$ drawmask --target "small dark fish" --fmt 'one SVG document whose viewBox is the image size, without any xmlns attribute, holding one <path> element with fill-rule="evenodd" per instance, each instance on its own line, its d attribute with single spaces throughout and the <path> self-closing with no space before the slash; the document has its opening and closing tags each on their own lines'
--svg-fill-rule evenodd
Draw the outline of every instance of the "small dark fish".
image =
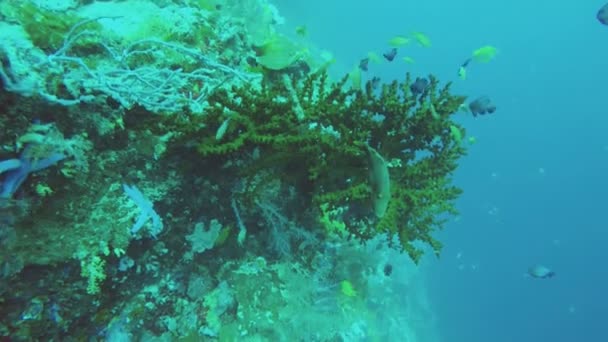
<svg viewBox="0 0 608 342">
<path fill-rule="evenodd" d="M 245 59 L 247 63 L 250 67 L 259 67 L 259 65 L 257 61 L 254 57 L 250 56 L 249 56 Z"/>
<path fill-rule="evenodd" d="M 373 78 L 372 76 L 371 83 L 372 89 L 377 89 L 380 85 L 381 79 L 379 77 L 375 76 Z"/>
<path fill-rule="evenodd" d="M 393 61 L 397 54 L 397 48 L 393 48 L 387 51 L 388 52 L 383 53 L 384 58 L 388 61 L 390 62 Z"/>
<path fill-rule="evenodd" d="M 429 81 L 425 78 L 417 77 L 414 82 L 414 83 L 410 85 L 410 89 L 414 95 L 415 96 L 422 94 L 426 91 L 429 85 Z"/>
<path fill-rule="evenodd" d="M 469 104 L 469 108 L 473 116 L 489 114 L 495 113 L 496 107 L 492 102 L 490 98 L 486 96 L 481 96 L 473 101 Z"/>
<path fill-rule="evenodd" d="M 607 3 L 599 9 L 597 14 L 596 17 L 598 21 L 604 25 L 607 25 L 608 27 L 608 3 Z"/>
<path fill-rule="evenodd" d="M 393 266 L 392 265 L 387 263 L 384 268 L 383 273 L 384 271 L 385 276 L 389 276 L 391 275 L 393 270 Z"/>
<path fill-rule="evenodd" d="M 52 303 L 51 307 L 48 309 L 48 313 L 49 317 L 53 322 L 57 323 L 61 323 L 63 320 L 63 319 L 60 314 L 61 309 L 59 305 L 56 303 Z"/>
<path fill-rule="evenodd" d="M 363 71 L 368 71 L 369 58 L 365 58 L 361 60 L 359 64 L 359 68 Z"/>
<path fill-rule="evenodd" d="M 542 265 L 536 265 L 534 266 L 529 268 L 528 270 L 528 274 L 533 277 L 536 278 L 543 278 L 541 279 L 551 278 L 555 276 L 555 272 L 546 267 Z"/>
</svg>

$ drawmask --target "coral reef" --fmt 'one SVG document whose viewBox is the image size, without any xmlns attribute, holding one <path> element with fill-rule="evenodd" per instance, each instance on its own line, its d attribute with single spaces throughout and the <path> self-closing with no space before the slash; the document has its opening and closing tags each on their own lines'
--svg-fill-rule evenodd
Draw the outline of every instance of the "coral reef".
<svg viewBox="0 0 608 342">
<path fill-rule="evenodd" d="M 414 269 L 426 251 L 439 255 L 441 243 L 432 235 L 445 224 L 461 191 L 450 179 L 467 147 L 462 142 L 466 131 L 454 118 L 466 98 L 451 94 L 450 86 L 429 75 L 424 90 L 412 92 L 412 75 L 382 85 L 375 79 L 353 88 L 348 77 L 333 81 L 327 72 L 328 60 L 311 52 L 315 48 L 293 43 L 276 29 L 283 19 L 267 0 L 232 0 L 73 2 L 58 11 L 33 1 L 22 8 L 17 0 L 0 3 L 0 85 L 0 267 L 0 336 L 16 340 L 77 340 L 103 338 L 110 340 L 285 340 L 291 331 L 302 331 L 304 340 L 360 340 L 366 338 L 407 340 L 407 317 L 390 318 L 390 310 L 400 310 L 406 303 L 383 299 L 399 288 L 413 289 Z M 370 322 L 368 308 L 379 307 L 385 314 Z M 332 325 L 321 317 L 337 316 Z"/>
</svg>

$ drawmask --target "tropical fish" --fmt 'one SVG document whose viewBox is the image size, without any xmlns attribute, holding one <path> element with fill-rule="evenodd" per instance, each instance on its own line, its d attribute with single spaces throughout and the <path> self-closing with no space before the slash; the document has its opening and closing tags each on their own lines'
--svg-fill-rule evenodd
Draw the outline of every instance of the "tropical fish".
<svg viewBox="0 0 608 342">
<path fill-rule="evenodd" d="M 528 270 L 528 274 L 533 277 L 536 278 L 542 278 L 544 279 L 553 277 L 556 275 L 555 272 L 546 267 L 542 265 L 537 265 L 530 267 Z"/>
<path fill-rule="evenodd" d="M 380 63 L 382 61 L 381 58 L 377 53 L 373 52 L 369 52 L 367 55 L 368 60 L 374 63 Z"/>
<path fill-rule="evenodd" d="M 478 62 L 485 63 L 489 62 L 490 61 L 495 57 L 498 52 L 498 51 L 495 47 L 488 45 L 487 45 L 473 51 L 472 56 L 473 59 Z"/>
<path fill-rule="evenodd" d="M 598 11 L 597 15 L 596 16 L 597 20 L 604 25 L 607 25 L 608 27 L 608 3 L 607 3 L 601 7 Z"/>
<path fill-rule="evenodd" d="M 388 165 L 382 156 L 374 149 L 368 145 L 366 145 L 369 162 L 369 182 L 371 190 L 371 200 L 374 213 L 378 218 L 382 218 L 386 212 L 391 197 L 390 184 L 390 176 L 388 168 Z"/>
<path fill-rule="evenodd" d="M 348 280 L 343 280 L 340 284 L 340 289 L 342 293 L 342 294 L 348 297 L 355 297 L 357 296 L 357 292 L 354 287 L 352 283 Z"/>
<path fill-rule="evenodd" d="M 326 51 L 321 51 L 320 55 L 321 59 L 321 63 L 319 67 L 318 66 L 317 71 L 322 70 L 326 70 L 332 65 L 336 62 L 336 59 L 330 52 Z"/>
<path fill-rule="evenodd" d="M 306 26 L 302 25 L 295 27 L 295 31 L 297 35 L 302 37 L 306 37 L 308 34 Z"/>
<path fill-rule="evenodd" d="M 286 37 L 277 35 L 276 37 L 266 42 L 261 46 L 256 46 L 254 49 L 257 55 L 257 63 L 270 70 L 281 70 L 286 68 L 307 55 L 309 55 L 309 51 L 305 48 L 298 46 Z"/>
<path fill-rule="evenodd" d="M 461 65 L 458 70 L 458 76 L 463 80 L 465 80 L 467 76 L 467 68 L 472 60 L 481 63 L 487 63 L 491 61 L 498 53 L 498 49 L 493 46 L 489 45 L 485 45 L 473 51 L 471 57 L 467 58 Z"/>
<path fill-rule="evenodd" d="M 463 80 L 467 79 L 466 78 L 466 71 L 469 64 L 472 60 L 472 58 L 469 58 L 462 63 L 458 71 L 458 76 Z"/>
<path fill-rule="evenodd" d="M 463 80 L 466 80 L 467 75 L 465 67 L 461 66 L 458 71 L 458 77 Z"/>
<path fill-rule="evenodd" d="M 415 96 L 424 93 L 427 89 L 429 85 L 429 81 L 425 78 L 421 77 L 417 77 L 414 82 L 414 83 L 410 85 L 410 89 L 414 95 Z"/>
<path fill-rule="evenodd" d="M 482 96 L 472 101 L 469 105 L 469 109 L 474 116 L 481 115 L 490 114 L 495 113 L 496 107 L 488 96 Z"/>
<path fill-rule="evenodd" d="M 391 275 L 393 270 L 393 266 L 389 263 L 388 263 L 386 264 L 385 265 L 383 271 L 386 276 L 390 276 Z"/>
<path fill-rule="evenodd" d="M 388 52 L 383 53 L 384 58 L 388 61 L 390 62 L 393 61 L 397 54 L 397 48 L 393 48 L 387 51 Z"/>
<path fill-rule="evenodd" d="M 450 128 L 450 133 L 455 142 L 457 142 L 459 145 L 462 141 L 462 132 L 458 127 L 454 125 L 450 125 L 449 130 Z"/>
<path fill-rule="evenodd" d="M 413 31 L 412 36 L 417 42 L 417 43 L 423 47 L 429 47 L 432 45 L 429 37 L 426 35 L 420 32 L 414 32 Z"/>
<path fill-rule="evenodd" d="M 359 67 L 355 67 L 349 74 L 349 80 L 351 81 L 351 85 L 352 89 L 357 90 L 361 89 L 362 77 L 361 70 Z"/>
<path fill-rule="evenodd" d="M 415 62 L 415 61 L 412 57 L 408 56 L 404 56 L 406 57 L 403 57 L 403 61 L 409 64 L 414 64 Z"/>
<path fill-rule="evenodd" d="M 379 85 L 380 87 L 381 79 L 379 77 L 375 76 L 370 80 L 372 88 L 373 89 L 378 89 Z"/>
<path fill-rule="evenodd" d="M 389 45 L 393 47 L 399 47 L 404 46 L 410 43 L 411 39 L 407 37 L 401 36 L 395 36 L 389 40 Z"/>
<path fill-rule="evenodd" d="M 369 58 L 365 58 L 361 60 L 359 64 L 359 68 L 363 71 L 368 71 L 368 65 L 370 60 Z"/>
</svg>

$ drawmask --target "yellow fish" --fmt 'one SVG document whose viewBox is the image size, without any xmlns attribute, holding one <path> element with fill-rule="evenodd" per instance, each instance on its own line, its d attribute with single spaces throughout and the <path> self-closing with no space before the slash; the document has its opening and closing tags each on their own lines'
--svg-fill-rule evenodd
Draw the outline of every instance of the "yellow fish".
<svg viewBox="0 0 608 342">
<path fill-rule="evenodd" d="M 454 125 L 450 125 L 450 127 L 449 127 L 451 135 L 455 142 L 457 142 L 459 145 L 462 141 L 462 132 L 458 127 Z"/>
<path fill-rule="evenodd" d="M 380 58 L 380 57 L 377 53 L 373 52 L 369 52 L 367 55 L 367 56 L 369 60 L 370 61 L 374 63 L 380 63 L 382 62 L 382 58 Z"/>
<path fill-rule="evenodd" d="M 486 63 L 490 61 L 495 57 L 498 52 L 498 51 L 495 47 L 488 45 L 487 45 L 473 51 L 472 57 L 475 61 L 479 62 Z"/>
<path fill-rule="evenodd" d="M 415 62 L 415 61 L 412 57 L 408 56 L 404 56 L 406 57 L 403 57 L 403 61 L 409 64 L 414 64 Z"/>
<path fill-rule="evenodd" d="M 347 280 L 343 280 L 340 284 L 340 287 L 342 294 L 348 297 L 355 297 L 357 296 L 357 292 L 351 282 Z"/>
<path fill-rule="evenodd" d="M 349 79 L 351 82 L 351 86 L 353 90 L 359 90 L 361 89 L 362 79 L 361 71 L 359 67 L 357 65 L 349 74 Z"/>
<path fill-rule="evenodd" d="M 389 40 L 389 45 L 392 47 L 399 47 L 404 46 L 410 43 L 411 39 L 407 37 L 401 36 L 396 36 Z"/>
<path fill-rule="evenodd" d="M 414 32 L 413 31 L 412 36 L 422 47 L 429 47 L 432 45 L 429 37 L 426 35 L 420 32 Z"/>
</svg>

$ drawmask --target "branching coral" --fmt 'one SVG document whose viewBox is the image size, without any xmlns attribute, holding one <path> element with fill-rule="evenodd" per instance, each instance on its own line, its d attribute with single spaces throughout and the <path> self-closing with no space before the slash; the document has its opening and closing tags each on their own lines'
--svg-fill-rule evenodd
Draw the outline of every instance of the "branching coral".
<svg viewBox="0 0 608 342">
<path fill-rule="evenodd" d="M 250 85 L 217 91 L 209 97 L 210 107 L 203 121 L 186 128 L 185 138 L 198 140 L 198 151 L 205 156 L 213 156 L 225 161 L 234 160 L 247 153 L 255 151 L 258 156 L 245 166 L 241 165 L 236 172 L 247 180 L 262 170 L 272 170 L 272 176 L 295 186 L 309 204 L 323 205 L 327 208 L 347 207 L 344 217 L 348 232 L 364 242 L 383 232 L 398 238 L 401 249 L 409 254 L 414 261 L 418 261 L 423 252 L 415 241 L 426 242 L 437 254 L 442 245 L 432 237 L 432 232 L 443 225 L 442 213 L 455 213 L 453 202 L 462 191 L 451 185 L 451 174 L 457 166 L 457 159 L 465 154 L 465 149 L 451 132 L 455 127 L 464 132 L 463 128 L 451 119 L 463 101 L 464 97 L 450 95 L 449 84 L 440 88 L 438 80 L 430 76 L 428 89 L 422 95 L 415 95 L 410 90 L 411 80 L 408 74 L 404 81 L 377 86 L 370 80 L 363 90 L 346 89 L 347 77 L 335 83 L 330 83 L 325 73 L 315 73 L 308 76 L 291 89 L 282 82 L 275 84 L 264 84 L 260 89 Z M 370 163 L 370 151 L 374 151 L 381 160 L 385 160 L 391 182 L 388 206 L 374 212 L 375 191 L 370 173 L 374 168 Z M 215 139 L 214 130 L 223 129 L 222 140 Z M 255 197 L 255 189 L 251 189 L 250 195 Z M 222 125 L 230 118 L 228 126 Z"/>
</svg>

